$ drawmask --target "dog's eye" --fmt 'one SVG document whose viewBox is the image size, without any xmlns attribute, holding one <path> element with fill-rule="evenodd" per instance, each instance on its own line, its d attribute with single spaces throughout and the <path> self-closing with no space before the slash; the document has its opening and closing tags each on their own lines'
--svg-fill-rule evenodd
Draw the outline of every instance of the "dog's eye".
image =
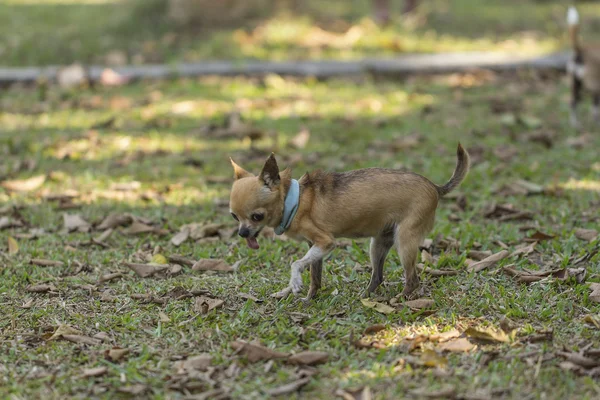
<svg viewBox="0 0 600 400">
<path fill-rule="evenodd" d="M 263 220 L 264 216 L 263 214 L 255 213 L 254 215 L 253 213 L 251 217 L 253 221 L 258 222 Z"/>
<path fill-rule="evenodd" d="M 238 217 L 233 213 L 231 213 L 231 216 L 237 221 L 239 221 Z"/>
</svg>

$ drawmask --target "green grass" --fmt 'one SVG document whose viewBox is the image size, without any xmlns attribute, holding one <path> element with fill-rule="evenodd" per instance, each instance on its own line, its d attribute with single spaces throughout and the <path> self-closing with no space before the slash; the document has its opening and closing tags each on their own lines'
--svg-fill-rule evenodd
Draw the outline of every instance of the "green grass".
<svg viewBox="0 0 600 400">
<path fill-rule="evenodd" d="M 34 89 L 16 88 L 1 92 L 0 136 L 1 174 L 13 179 L 48 174 L 48 179 L 39 189 L 21 195 L 0 190 L 0 204 L 15 206 L 29 227 L 0 230 L 0 304 L 4 318 L 0 318 L 0 397 L 31 398 L 113 398 L 124 385 L 144 384 L 150 398 L 183 398 L 185 393 L 173 389 L 175 361 L 204 351 L 214 356 L 215 375 L 190 392 L 199 393 L 215 385 L 228 389 L 233 398 L 265 398 L 267 390 L 295 380 L 296 368 L 276 360 L 267 373 L 264 362 L 249 364 L 229 346 L 234 339 L 255 340 L 280 351 L 297 352 L 308 349 L 329 352 L 330 358 L 295 398 L 331 398 L 336 390 L 369 386 L 377 399 L 410 397 L 409 390 L 454 385 L 458 394 L 503 393 L 504 398 L 596 399 L 599 389 L 595 379 L 560 369 L 556 350 L 600 347 L 600 331 L 582 318 L 600 313 L 585 284 L 547 280 L 526 286 L 503 274 L 497 266 L 476 274 L 465 271 L 466 252 L 477 247 L 500 252 L 499 240 L 513 249 L 527 233 L 518 228 L 535 221 L 540 230 L 558 237 L 538 244 L 532 257 L 504 259 L 498 266 L 516 263 L 517 268 L 560 267 L 596 248 L 600 242 L 587 243 L 573 237 L 574 228 L 598 226 L 600 168 L 596 150 L 600 144 L 597 127 L 585 125 L 592 133 L 583 149 L 571 147 L 569 140 L 579 135 L 567 126 L 566 82 L 560 77 L 545 78 L 525 73 L 515 76 L 461 75 L 411 79 L 403 82 L 377 81 L 364 76 L 358 81 L 334 80 L 323 82 L 313 80 L 221 78 L 138 84 L 121 88 L 65 93 L 53 88 L 42 103 Z M 211 177 L 231 177 L 230 156 L 247 169 L 257 172 L 269 152 L 275 149 L 282 165 L 292 164 L 295 178 L 314 168 L 342 170 L 372 166 L 409 168 L 441 183 L 448 179 L 454 166 L 455 145 L 460 139 L 476 161 L 468 178 L 458 190 L 468 199 L 465 211 L 458 209 L 453 198 L 441 202 L 432 234 L 459 240 L 458 250 L 441 251 L 438 267 L 459 270 L 455 277 L 420 276 L 427 296 L 435 301 L 433 313 L 414 312 L 399 304 L 393 314 L 384 315 L 362 306 L 359 298 L 369 279 L 367 240 L 342 243 L 325 264 L 321 294 L 307 306 L 293 297 L 279 302 L 268 296 L 287 285 L 290 264 L 307 250 L 306 244 L 260 238 L 261 250 L 251 252 L 239 238 L 197 243 L 189 241 L 177 248 L 168 241 L 182 224 L 216 222 L 235 227 L 226 207 L 215 206 L 216 199 L 227 199 L 230 183 L 212 183 Z M 552 342 L 484 345 L 467 354 L 449 354 L 447 372 L 395 362 L 409 355 L 400 344 L 408 335 L 498 324 L 504 315 L 518 324 L 518 338 L 553 328 Z M 94 224 L 112 212 L 130 212 L 172 232 L 168 235 L 126 236 L 118 228 L 104 248 L 84 244 L 100 232 L 63 234 L 61 210 L 43 195 L 77 190 L 77 213 Z M 161 255 L 180 254 L 191 259 L 223 258 L 231 264 L 241 260 L 238 272 L 228 274 L 199 273 L 185 267 L 181 275 L 170 278 L 138 278 L 121 264 L 158 247 Z M 210 121 L 218 122 L 237 105 L 247 122 L 271 133 L 250 146 L 249 140 L 209 138 L 199 129 Z M 132 294 L 164 295 L 180 289 L 208 289 L 212 296 L 225 300 L 223 307 L 199 316 L 193 309 L 193 299 L 170 300 L 165 304 L 146 303 L 131 298 Z M 112 342 L 90 346 L 63 341 L 45 341 L 59 324 L 69 324 L 89 336 L 105 331 Z M 493 191 L 520 178 L 548 187 L 563 187 L 556 195 L 499 197 Z M 500 222 L 483 217 L 487 204 L 506 202 L 533 212 L 534 221 Z M 376 294 L 385 303 L 401 292 L 403 279 L 398 257 L 394 252 L 385 267 L 386 284 Z M 350 344 L 370 325 L 383 323 L 387 328 L 376 336 L 384 349 L 357 349 Z M 413 148 L 396 152 L 384 144 L 411 134 L 420 134 L 424 140 Z M 304 126 L 312 133 L 306 149 L 292 150 L 287 143 Z M 116 363 L 106 360 L 103 353 L 113 345 L 131 350 L 127 358 Z M 599 255 L 584 263 L 588 281 L 599 281 Z M 28 284 L 53 283 L 58 294 L 26 293 Z M 110 189 L 115 182 L 140 181 L 141 188 L 125 193 Z M 40 267 L 29 264 L 32 257 L 64 261 L 64 267 Z M 107 374 L 97 378 L 79 378 L 84 368 L 107 366 Z M 507 111 L 542 123 L 505 125 Z M 550 149 L 527 138 L 538 132 L 552 136 Z M 500 146 L 514 146 L 516 156 L 503 162 L 498 156 Z M 113 272 L 124 272 L 122 278 L 98 285 L 98 277 Z M 37 239 L 18 238 L 32 227 L 46 231 Z M 17 238 L 19 253 L 7 254 L 8 236 Z M 113 127 L 90 131 L 90 127 L 115 116 Z M 241 367 L 240 375 L 229 377 L 223 371 L 235 362 Z M 262 304 L 240 298 L 240 292 L 256 295 Z M 307 315 L 300 323 L 291 318 L 299 312 Z M 159 311 L 169 316 L 170 322 L 160 322 Z M 113 301 L 101 301 L 103 293 L 114 297 Z M 20 306 L 33 298 L 30 309 Z M 201 167 L 188 165 L 191 158 Z"/>
<path fill-rule="evenodd" d="M 566 5 L 559 1 L 518 1 L 490 0 L 483 6 L 473 0 L 423 0 L 415 16 L 403 18 L 396 12 L 389 27 L 378 27 L 372 21 L 369 0 L 331 1 L 324 8 L 321 1 L 305 1 L 297 12 L 292 13 L 283 6 L 263 11 L 263 17 L 250 19 L 241 24 L 224 27 L 207 26 L 201 20 L 191 27 L 176 27 L 166 16 L 165 0 L 107 0 L 103 1 L 81 0 L 11 0 L 0 3 L 0 37 L 4 38 L 0 46 L 1 63 L 8 66 L 66 64 L 75 62 L 105 64 L 109 54 L 118 51 L 129 63 L 164 63 L 213 59 L 338 59 L 353 59 L 367 56 L 386 57 L 403 53 L 465 51 L 502 51 L 511 53 L 538 54 L 564 48 L 566 36 L 564 22 Z M 591 2 L 578 5 L 584 22 L 583 31 L 587 38 L 594 38 L 600 11 Z M 353 26 L 357 37 L 346 42 L 340 37 Z M 337 36 L 323 38 L 323 31 Z"/>
</svg>

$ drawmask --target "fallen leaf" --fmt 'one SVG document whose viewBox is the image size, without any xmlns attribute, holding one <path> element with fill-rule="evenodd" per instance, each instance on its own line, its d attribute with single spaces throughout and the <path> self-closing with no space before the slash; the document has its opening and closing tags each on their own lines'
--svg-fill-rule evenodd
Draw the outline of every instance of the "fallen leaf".
<svg viewBox="0 0 600 400">
<path fill-rule="evenodd" d="M 308 143 L 308 142 L 310 138 L 310 132 L 306 127 L 302 128 L 300 132 L 293 137 L 290 141 L 290 145 L 294 148 L 299 149 L 304 149 Z"/>
<path fill-rule="evenodd" d="M 527 211 L 523 211 L 516 209 L 513 205 L 509 204 L 497 204 L 493 203 L 484 209 L 484 215 L 486 218 L 495 219 L 501 222 L 516 220 L 527 219 L 532 219 L 533 216 L 531 212 Z"/>
<path fill-rule="evenodd" d="M 34 299 L 32 298 L 30 298 L 22 304 L 21 308 L 25 309 L 29 309 L 33 306 L 34 302 Z"/>
<path fill-rule="evenodd" d="M 114 273 L 106 274 L 100 277 L 99 279 L 99 283 L 104 283 L 112 280 L 117 279 L 123 276 L 123 274 L 119 272 L 118 273 Z"/>
<path fill-rule="evenodd" d="M 600 329 L 600 319 L 597 317 L 590 315 L 586 315 L 583 320 L 584 320 L 584 322 L 594 325 L 596 328 Z"/>
<path fill-rule="evenodd" d="M 517 256 L 526 255 L 533 253 L 535 249 L 535 245 L 537 244 L 537 240 L 527 245 L 522 245 L 519 247 L 517 247 L 515 251 L 511 253 L 511 257 Z"/>
<path fill-rule="evenodd" d="M 1 230 L 14 227 L 19 227 L 24 226 L 22 222 L 15 219 L 7 216 L 4 216 L 0 218 L 0 230 Z"/>
<path fill-rule="evenodd" d="M 155 228 L 139 221 L 134 221 L 130 226 L 123 230 L 123 233 L 127 235 L 134 235 L 146 233 L 155 232 L 156 230 Z"/>
<path fill-rule="evenodd" d="M 7 240 L 8 240 L 8 254 L 11 255 L 17 254 L 19 250 L 19 246 L 17 242 L 14 238 L 9 236 Z"/>
<path fill-rule="evenodd" d="M 456 352 L 467 352 L 477 347 L 471 343 L 465 338 L 456 338 L 458 339 L 451 340 L 440 344 L 437 349 L 441 351 Z"/>
<path fill-rule="evenodd" d="M 97 345 L 101 343 L 101 340 L 86 336 L 82 335 L 81 335 L 62 334 L 62 338 L 68 341 L 75 343 L 91 345 Z"/>
<path fill-rule="evenodd" d="M 120 226 L 124 226 L 130 224 L 133 219 L 130 215 L 124 214 L 113 213 L 106 217 L 95 229 L 102 230 L 113 229 Z"/>
<path fill-rule="evenodd" d="M 598 236 L 598 231 L 597 231 L 593 229 L 589 229 L 577 228 L 574 233 L 577 238 L 583 240 L 588 241 L 590 242 L 595 240 Z"/>
<path fill-rule="evenodd" d="M 484 259 L 469 266 L 467 270 L 471 272 L 479 272 L 489 267 L 495 265 L 499 261 L 509 256 L 511 254 L 506 250 L 502 251 L 494 254 Z"/>
<path fill-rule="evenodd" d="M 386 325 L 384 324 L 374 324 L 376 325 L 372 325 L 366 328 L 364 332 L 365 335 L 373 334 L 383 330 L 386 329 Z"/>
<path fill-rule="evenodd" d="M 510 342 L 510 337 L 506 333 L 501 330 L 497 330 L 490 327 L 483 330 L 469 327 L 465 332 L 466 335 L 475 339 L 483 341 L 495 343 L 499 342 L 502 343 L 506 343 Z"/>
<path fill-rule="evenodd" d="M 159 264 L 164 265 L 168 264 L 168 262 L 167 258 L 163 255 L 159 253 L 160 254 L 155 254 L 152 256 L 151 263 L 155 264 Z"/>
<path fill-rule="evenodd" d="M 7 190 L 15 192 L 29 192 L 37 189 L 42 186 L 46 179 L 46 175 L 39 175 L 27 179 L 19 180 L 8 180 L 2 181 L 1 186 Z"/>
<path fill-rule="evenodd" d="M 169 268 L 169 265 L 159 264 L 147 264 L 133 263 L 125 262 L 124 265 L 134 271 L 138 276 L 143 278 L 152 276 L 157 273 L 165 270 Z"/>
<path fill-rule="evenodd" d="M 433 350 L 427 349 L 422 352 L 420 358 L 422 365 L 429 367 L 445 367 L 449 361 L 447 359 L 439 354 Z"/>
<path fill-rule="evenodd" d="M 224 304 L 224 300 L 211 298 L 205 296 L 201 296 L 195 299 L 194 307 L 194 311 L 198 313 L 205 314 L 214 309 L 220 307 Z"/>
<path fill-rule="evenodd" d="M 174 236 L 171 238 L 171 242 L 174 246 L 178 247 L 188 239 L 190 235 L 189 229 L 183 229 Z"/>
<path fill-rule="evenodd" d="M 428 274 L 432 276 L 451 276 L 458 275 L 459 271 L 455 270 L 440 269 L 436 269 L 427 267 L 420 263 L 415 267 L 421 272 L 427 273 Z"/>
<path fill-rule="evenodd" d="M 236 352 L 246 356 L 249 362 L 254 363 L 259 361 L 266 360 L 288 358 L 289 354 L 276 351 L 263 346 L 257 343 L 253 343 L 244 341 L 238 339 L 230 344 L 231 346 Z"/>
<path fill-rule="evenodd" d="M 159 311 L 159 320 L 163 323 L 167 323 L 171 322 L 171 320 L 168 316 L 168 315 L 161 311 L 160 313 Z"/>
<path fill-rule="evenodd" d="M 211 364 L 213 359 L 211 355 L 207 353 L 203 353 L 198 355 L 189 357 L 185 360 L 177 363 L 176 366 L 178 373 L 197 371 L 205 372 L 209 368 Z"/>
<path fill-rule="evenodd" d="M 98 368 L 84 369 L 82 375 L 80 376 L 81 378 L 96 377 L 101 376 L 107 373 L 109 368 L 105 367 L 96 367 Z"/>
<path fill-rule="evenodd" d="M 384 314 L 390 314 L 396 311 L 395 309 L 385 304 L 373 301 L 366 299 L 361 299 L 362 304 L 366 307 L 371 308 L 375 310 Z"/>
<path fill-rule="evenodd" d="M 423 263 L 434 264 L 435 264 L 433 256 L 426 250 L 424 248 L 421 253 L 421 259 Z"/>
<path fill-rule="evenodd" d="M 184 265 L 188 266 L 192 266 L 194 265 L 194 261 L 178 255 L 170 255 L 169 254 L 168 259 L 171 263 Z"/>
<path fill-rule="evenodd" d="M 371 391 L 369 386 L 352 390 L 347 390 L 349 389 L 344 390 L 340 389 L 336 390 L 335 395 L 342 398 L 344 400 L 372 400 L 372 396 Z"/>
<path fill-rule="evenodd" d="M 126 356 L 129 352 L 129 350 L 118 347 L 113 347 L 113 348 L 105 350 L 104 354 L 106 359 L 113 362 L 116 362 L 120 360 Z"/>
<path fill-rule="evenodd" d="M 64 263 L 60 261 L 53 260 L 39 259 L 32 259 L 31 258 L 30 263 L 34 265 L 48 267 L 60 267 L 64 266 Z"/>
<path fill-rule="evenodd" d="M 53 335 L 48 338 L 48 340 L 55 340 L 61 338 L 65 335 L 81 335 L 82 332 L 68 325 L 60 324 L 57 328 Z"/>
<path fill-rule="evenodd" d="M 404 303 L 405 305 L 413 310 L 419 310 L 423 309 L 430 308 L 434 305 L 434 300 L 430 299 L 422 298 L 421 299 L 411 300 L 412 301 L 407 301 Z"/>
<path fill-rule="evenodd" d="M 539 231 L 540 230 L 536 230 L 536 232 L 531 235 L 527 238 L 524 240 L 529 241 L 541 241 L 554 239 L 557 236 L 547 234 Z"/>
<path fill-rule="evenodd" d="M 594 282 L 589 284 L 589 286 L 592 291 L 592 292 L 589 296 L 590 300 L 594 301 L 595 302 L 600 303 L 600 283 L 596 283 Z"/>
<path fill-rule="evenodd" d="M 63 216 L 64 221 L 64 225 L 66 232 L 71 232 L 75 231 L 84 232 L 89 232 L 91 225 L 86 221 L 78 214 L 69 214 L 65 213 Z"/>
<path fill-rule="evenodd" d="M 267 394 L 271 396 L 276 396 L 285 395 L 296 392 L 302 387 L 310 382 L 310 377 L 306 377 L 297 380 L 293 382 L 280 386 L 276 388 L 267 390 Z"/>
<path fill-rule="evenodd" d="M 480 261 L 492 255 L 492 252 L 489 250 L 481 251 L 473 250 L 472 250 L 467 253 L 467 257 L 476 261 Z"/>
<path fill-rule="evenodd" d="M 117 388 L 118 392 L 129 394 L 135 396 L 141 395 L 142 393 L 146 392 L 148 388 L 145 385 L 141 384 L 133 384 L 135 385 L 131 385 Z"/>
<path fill-rule="evenodd" d="M 27 291 L 30 292 L 36 293 L 55 292 L 57 289 L 54 285 L 50 284 L 42 284 L 38 285 L 31 285 L 27 287 Z"/>
<path fill-rule="evenodd" d="M 412 395 L 421 398 L 435 399 L 438 398 L 448 399 L 455 398 L 456 394 L 456 388 L 453 384 L 448 384 L 443 387 L 439 389 L 435 390 L 424 388 L 412 390 L 410 392 Z"/>
<path fill-rule="evenodd" d="M 212 271 L 231 272 L 235 270 L 230 266 L 223 260 L 219 259 L 201 259 L 196 261 L 192 267 L 192 270 L 197 271 Z"/>
<path fill-rule="evenodd" d="M 563 357 L 568 361 L 582 367 L 587 368 L 591 368 L 595 367 L 600 366 L 600 360 L 596 360 L 585 356 L 578 353 L 570 352 L 566 352 L 560 351 L 556 353 Z"/>
<path fill-rule="evenodd" d="M 292 364 L 301 365 L 314 365 L 324 363 L 328 361 L 329 355 L 328 353 L 320 351 L 305 351 L 293 355 L 289 357 L 287 361 Z"/>
<path fill-rule="evenodd" d="M 259 303 L 263 301 L 254 296 L 250 294 L 244 293 L 239 293 L 238 296 L 243 299 L 248 300 L 255 301 L 253 302 Z"/>
</svg>

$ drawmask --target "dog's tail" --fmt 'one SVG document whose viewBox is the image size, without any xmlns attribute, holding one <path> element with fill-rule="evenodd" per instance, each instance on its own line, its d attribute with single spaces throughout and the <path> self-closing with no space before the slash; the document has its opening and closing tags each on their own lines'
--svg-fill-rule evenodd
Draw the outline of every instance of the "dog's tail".
<svg viewBox="0 0 600 400">
<path fill-rule="evenodd" d="M 580 49 L 578 30 L 579 32 L 579 14 L 577 10 L 574 6 L 569 6 L 567 14 L 567 20 L 569 35 L 572 47 L 576 51 Z"/>
<path fill-rule="evenodd" d="M 464 179 L 468 173 L 470 168 L 470 158 L 467 152 L 459 142 L 457 149 L 457 163 L 456 167 L 452 176 L 448 182 L 442 186 L 436 186 L 438 193 L 441 197 L 447 194 L 457 187 Z"/>
</svg>

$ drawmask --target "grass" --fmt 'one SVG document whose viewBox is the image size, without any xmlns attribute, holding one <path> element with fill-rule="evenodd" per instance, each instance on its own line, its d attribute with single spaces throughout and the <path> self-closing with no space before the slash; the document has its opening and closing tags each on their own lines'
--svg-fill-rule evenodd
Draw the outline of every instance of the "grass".
<svg viewBox="0 0 600 400">
<path fill-rule="evenodd" d="M 117 57 L 131 63 L 165 63 L 214 59 L 244 60 L 249 58 L 274 60 L 295 59 L 353 59 L 367 56 L 386 57 L 404 53 L 467 51 L 498 51 L 533 55 L 565 48 L 565 3 L 558 1 L 513 1 L 489 0 L 484 7 L 471 0 L 439 0 L 423 1 L 415 15 L 403 18 L 396 15 L 388 27 L 378 27 L 372 22 L 370 0 L 328 1 L 328 8 L 313 0 L 303 2 L 299 10 L 293 13 L 282 5 L 263 15 L 230 27 L 206 26 L 206 21 L 199 21 L 191 27 L 176 27 L 166 16 L 166 0 L 105 0 L 101 1 L 79 0 L 10 0 L 0 3 L 0 37 L 4 38 L 0 48 L 3 65 L 11 66 L 83 63 L 106 64 Z M 584 22 L 583 31 L 587 38 L 593 38 L 600 11 L 591 2 L 578 5 Z M 343 36 L 353 26 L 353 34 Z"/>
<path fill-rule="evenodd" d="M 514 264 L 519 268 L 573 267 L 573 260 L 597 249 L 598 239 L 589 243 L 574 237 L 575 228 L 598 228 L 600 168 L 596 150 L 600 144 L 596 126 L 585 124 L 592 134 L 584 137 L 568 128 L 566 82 L 559 76 L 544 77 L 525 72 L 516 76 L 478 74 L 415 78 L 402 82 L 378 81 L 365 76 L 356 81 L 294 80 L 271 76 L 264 79 L 224 78 L 137 84 L 125 87 L 64 92 L 52 87 L 42 102 L 36 89 L 14 88 L 1 93 L 0 148 L 4 180 L 48 175 L 42 187 L 26 193 L 0 192 L 0 204 L 17 208 L 28 227 L 0 230 L 0 306 L 5 317 L 0 320 L 0 398 L 115 398 L 120 390 L 139 383 L 149 398 L 180 398 L 216 387 L 225 388 L 233 398 L 265 398 L 268 390 L 297 379 L 299 369 L 277 360 L 267 371 L 265 362 L 251 363 L 233 351 L 230 342 L 237 339 L 254 340 L 283 352 L 326 351 L 331 357 L 293 398 L 330 398 L 338 389 L 349 390 L 369 386 L 375 398 L 410 398 L 412 389 L 436 390 L 451 384 L 458 396 L 565 399 L 597 399 L 599 388 L 595 378 L 567 370 L 557 352 L 564 347 L 574 351 L 600 347 L 600 330 L 584 320 L 586 314 L 598 318 L 600 307 L 590 299 L 587 284 L 548 278 L 526 286 L 503 273 L 499 267 Z M 260 238 L 261 250 L 251 251 L 238 239 L 191 241 L 176 247 L 169 240 L 183 224 L 216 222 L 235 228 L 227 209 L 214 202 L 227 199 L 231 175 L 229 155 L 248 170 L 258 171 L 267 154 L 275 148 L 282 165 L 293 164 L 295 178 L 316 167 L 340 170 L 372 166 L 409 168 L 441 183 L 448 179 L 454 164 L 455 145 L 460 140 L 474 157 L 474 168 L 459 190 L 468 203 L 463 211 L 452 198 L 441 202 L 431 239 L 439 235 L 460 241 L 457 250 L 437 248 L 433 268 L 457 270 L 457 275 L 437 278 L 421 274 L 426 296 L 435 302 L 432 310 L 413 311 L 400 302 L 388 316 L 366 307 L 359 300 L 369 278 L 367 241 L 344 241 L 325 264 L 323 290 L 308 306 L 291 297 L 278 302 L 268 296 L 287 284 L 290 263 L 308 249 L 301 243 Z M 479 344 L 472 352 L 446 355 L 448 367 L 426 368 L 414 364 L 405 346 L 409 337 L 471 327 L 498 326 L 505 316 L 519 327 L 514 343 Z M 152 234 L 128 236 L 118 227 L 104 247 L 85 244 L 101 232 L 63 234 L 62 212 L 77 213 L 95 225 L 111 213 L 131 213 L 169 231 L 167 236 Z M 153 253 L 182 255 L 191 259 L 222 258 L 230 264 L 242 261 L 235 273 L 202 273 L 185 266 L 182 274 L 169 278 L 138 278 L 122 264 Z M 539 243 L 530 256 L 508 258 L 480 273 L 469 273 L 464 262 L 470 249 L 501 251 L 500 241 L 513 250 L 530 231 L 520 229 L 532 224 L 557 238 Z M 252 144 L 246 139 L 214 139 L 200 129 L 210 121 L 219 123 L 234 106 L 241 110 L 246 122 L 270 133 Z M 194 310 L 194 298 L 170 299 L 164 305 L 133 299 L 132 294 L 168 295 L 174 291 L 200 290 L 225 301 L 224 306 L 201 315 Z M 191 380 L 195 385 L 182 388 L 175 367 L 177 360 L 205 352 L 213 356 L 214 373 Z M 377 300 L 388 303 L 401 292 L 403 277 L 397 254 L 392 253 L 385 268 L 386 284 L 377 292 Z M 94 345 L 45 340 L 62 324 L 73 326 L 89 337 L 104 331 L 111 341 Z M 533 221 L 501 222 L 483 217 L 491 202 L 507 203 L 532 212 Z M 499 195 L 496 189 L 522 178 L 550 189 L 546 195 Z M 378 340 L 380 348 L 359 349 L 351 344 L 372 324 L 385 324 L 385 330 L 361 340 Z M 45 195 L 65 193 L 76 190 L 76 210 L 63 211 Z M 587 268 L 587 282 L 599 281 L 599 254 L 578 266 Z M 289 148 L 290 140 L 304 127 L 312 134 L 303 150 Z M 114 362 L 104 356 L 113 345 L 130 350 L 127 358 Z M 29 284 L 53 283 L 57 293 L 28 293 Z M 32 257 L 63 261 L 63 267 L 41 267 L 30 264 Z M 107 367 L 104 376 L 81 378 L 84 368 Z M 525 338 L 552 329 L 552 340 L 530 343 Z M 389 144 L 403 142 L 417 134 L 421 142 L 395 151 Z M 99 276 L 122 271 L 120 279 L 98 284 Z M 114 184 L 138 181 L 141 187 L 118 191 Z M 19 252 L 10 255 L 7 246 L 9 236 L 17 240 Z M 32 227 L 45 230 L 38 238 L 25 238 Z M 264 302 L 257 303 L 239 296 L 249 292 Z M 549 149 L 535 139 L 541 135 L 553 144 Z M 240 373 L 224 373 L 233 363 L 238 365 Z M 582 147 L 573 146 L 574 137 L 588 142 Z M 4 216 L 15 215 L 12 208 L 2 208 Z M 435 349 L 435 343 L 423 343 L 424 348 Z M 411 357 L 422 357 L 418 347 Z"/>
</svg>

